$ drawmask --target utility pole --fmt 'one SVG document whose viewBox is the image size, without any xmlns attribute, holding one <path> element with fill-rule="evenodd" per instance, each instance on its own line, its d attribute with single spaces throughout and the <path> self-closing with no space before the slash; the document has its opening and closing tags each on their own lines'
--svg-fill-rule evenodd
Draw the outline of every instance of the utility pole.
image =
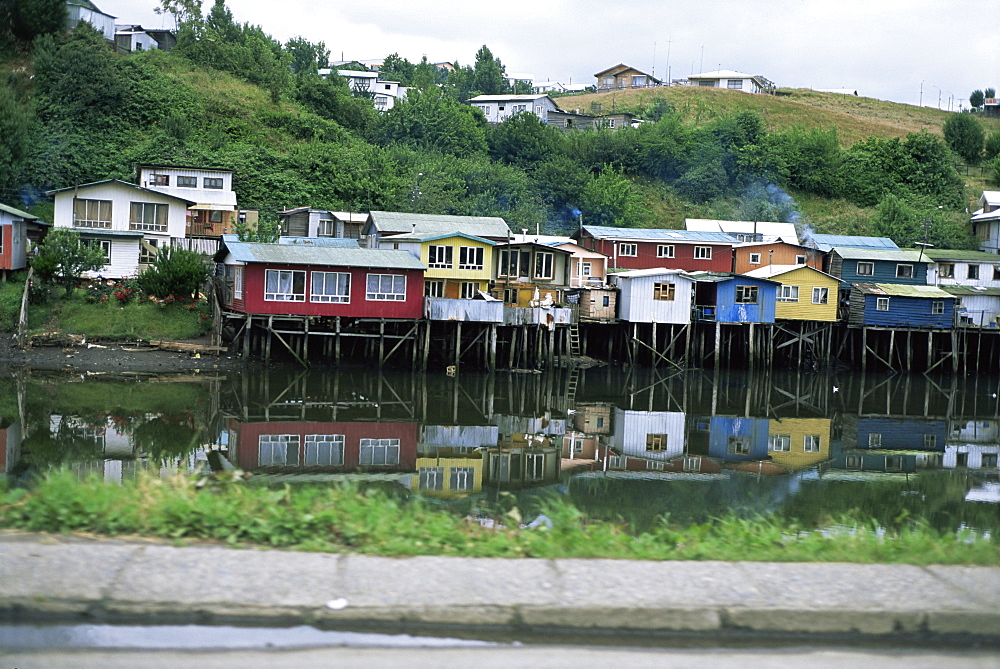
<svg viewBox="0 0 1000 669">
<path fill-rule="evenodd" d="M 700 70 L 699 74 L 701 74 L 705 71 L 703 70 L 704 50 L 704 45 L 701 46 L 701 51 Z"/>
<path fill-rule="evenodd" d="M 670 56 L 671 44 L 672 40 L 668 38 L 668 50 L 666 60 L 666 67 L 667 77 L 666 82 L 669 87 L 670 83 Z"/>
</svg>

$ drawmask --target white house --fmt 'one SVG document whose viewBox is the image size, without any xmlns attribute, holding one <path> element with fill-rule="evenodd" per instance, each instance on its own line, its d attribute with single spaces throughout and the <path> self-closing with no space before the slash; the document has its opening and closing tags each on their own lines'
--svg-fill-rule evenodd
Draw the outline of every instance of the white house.
<svg viewBox="0 0 1000 669">
<path fill-rule="evenodd" d="M 684 453 L 685 441 L 685 414 L 681 412 L 655 412 L 624 410 L 615 407 L 613 419 L 614 431 L 607 444 L 622 455 L 662 461 L 670 459 Z"/>
<path fill-rule="evenodd" d="M 386 111 L 393 107 L 397 99 L 405 99 L 408 88 L 400 86 L 399 82 L 379 79 L 379 73 L 373 71 L 337 70 L 337 74 L 346 79 L 349 87 L 355 92 L 370 95 L 377 110 Z"/>
<path fill-rule="evenodd" d="M 928 248 L 924 252 L 924 256 L 932 261 L 928 266 L 927 281 L 928 285 L 949 286 L 961 286 L 995 288 L 1000 288 L 1000 257 L 994 254 L 977 251 Z"/>
<path fill-rule="evenodd" d="M 627 322 L 686 324 L 691 322 L 694 281 L 686 272 L 676 269 L 654 268 L 613 273 L 609 275 L 611 283 L 619 288 L 619 319 Z"/>
<path fill-rule="evenodd" d="M 218 237 L 223 234 L 231 234 L 236 221 L 237 199 L 233 186 L 233 173 L 229 170 L 218 168 L 204 168 L 141 164 L 136 166 L 138 183 L 141 187 L 192 202 L 187 211 L 184 234 L 179 236 L 208 237 Z"/>
<path fill-rule="evenodd" d="M 115 29 L 115 47 L 121 53 L 129 53 L 153 49 L 169 50 L 176 41 L 176 38 L 171 31 L 163 30 L 147 30 L 137 24 L 116 24 Z"/>
<path fill-rule="evenodd" d="M 142 265 L 152 262 L 158 249 L 170 244 L 172 239 L 182 239 L 185 235 L 187 210 L 195 201 L 117 180 L 112 179 L 47 192 L 54 200 L 53 226 L 76 229 L 88 243 L 98 246 L 104 250 L 109 264 L 91 275 L 118 278 L 137 275 Z"/>
<path fill-rule="evenodd" d="M 772 93 L 775 87 L 774 83 L 760 75 L 752 75 L 731 70 L 719 70 L 687 76 L 688 84 L 693 86 L 723 88 L 730 90 L 738 90 L 753 93 Z"/>
<path fill-rule="evenodd" d="M 791 244 L 799 245 L 798 235 L 794 224 L 790 223 L 759 221 L 735 221 L 704 219 L 685 219 L 686 229 L 690 231 L 702 231 L 723 232 L 734 236 L 739 242 L 768 242 L 781 241 Z"/>
<path fill-rule="evenodd" d="M 532 113 L 545 123 L 549 122 L 549 112 L 558 112 L 559 108 L 551 97 L 545 94 L 518 95 L 507 94 L 505 95 L 481 95 L 470 99 L 467 103 L 481 110 L 489 123 L 494 124 L 501 123 L 514 114 L 525 112 Z"/>
<path fill-rule="evenodd" d="M 79 22 L 83 21 L 88 23 L 105 37 L 110 43 L 115 41 L 115 17 L 103 12 L 89 0 L 67 0 L 67 27 L 71 29 L 75 28 Z"/>
<path fill-rule="evenodd" d="M 984 191 L 979 200 L 980 209 L 974 213 L 971 219 L 973 233 L 979 240 L 979 249 L 984 252 L 994 254 L 1000 254 L 1000 191 Z"/>
</svg>

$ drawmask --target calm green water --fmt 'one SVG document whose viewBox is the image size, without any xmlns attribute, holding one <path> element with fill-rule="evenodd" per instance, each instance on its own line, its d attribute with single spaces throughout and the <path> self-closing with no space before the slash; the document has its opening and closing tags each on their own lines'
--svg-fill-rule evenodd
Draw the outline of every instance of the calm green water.
<svg viewBox="0 0 1000 669">
<path fill-rule="evenodd" d="M 287 369 L 180 380 L 34 373 L 8 374 L 0 384 L 0 470 L 18 485 L 56 466 L 118 482 L 144 471 L 159 475 L 238 468 L 256 473 L 253 482 L 331 484 L 344 479 L 361 480 L 404 497 L 417 494 L 465 514 L 493 504 L 517 503 L 530 519 L 551 495 L 565 496 L 591 517 L 623 519 L 642 529 L 666 513 L 679 522 L 700 522 L 727 512 L 781 514 L 812 523 L 855 509 L 886 526 L 917 516 L 942 529 L 965 527 L 995 533 L 1000 530 L 1000 485 L 997 460 L 1000 447 L 1000 377 L 983 375 L 943 380 L 918 375 L 790 374 L 696 371 L 678 374 L 601 368 L 543 374 L 419 375 L 365 371 L 330 373 Z"/>
</svg>

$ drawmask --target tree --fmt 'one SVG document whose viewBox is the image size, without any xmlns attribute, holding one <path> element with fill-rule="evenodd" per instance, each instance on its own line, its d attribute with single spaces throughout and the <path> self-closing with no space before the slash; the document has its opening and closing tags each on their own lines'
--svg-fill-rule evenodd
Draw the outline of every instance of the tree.
<svg viewBox="0 0 1000 669">
<path fill-rule="evenodd" d="M 300 36 L 291 39 L 286 42 L 284 49 L 290 56 L 290 66 L 293 73 L 299 76 L 319 75 L 317 70 L 328 67 L 330 52 L 322 41 L 314 44 Z"/>
<path fill-rule="evenodd" d="M 488 135 L 490 155 L 493 159 L 530 168 L 544 160 L 553 152 L 559 138 L 557 130 L 542 121 L 535 114 L 528 112 L 522 112 L 509 117 L 501 123 L 489 128 Z"/>
<path fill-rule="evenodd" d="M 379 69 L 379 76 L 382 80 L 391 81 L 397 81 L 402 86 L 412 86 L 415 68 L 415 66 L 406 59 L 400 57 L 398 53 L 392 53 L 384 59 L 382 66 Z"/>
<path fill-rule="evenodd" d="M 29 108 L 18 99 L 11 88 L 0 86 L 0 194 L 7 193 L 18 189 L 21 184 L 21 177 L 31 141 L 34 118 Z"/>
<path fill-rule="evenodd" d="M 965 113 L 957 113 L 949 115 L 943 126 L 943 133 L 946 141 L 951 149 L 969 163 L 977 163 L 982 153 L 984 145 L 984 132 L 978 120 L 972 115 Z"/>
<path fill-rule="evenodd" d="M 41 245 L 38 253 L 32 264 L 43 278 L 49 280 L 53 279 L 63 286 L 67 297 L 71 294 L 81 274 L 90 271 L 97 271 L 107 265 L 108 261 L 104 251 L 100 246 L 81 239 L 79 233 L 72 229 L 59 227 L 50 231 Z"/>
<path fill-rule="evenodd" d="M 922 233 L 919 214 L 906 202 L 892 193 L 887 193 L 877 205 L 870 231 L 871 236 L 888 237 L 902 247 L 908 247 L 922 237 Z"/>
<path fill-rule="evenodd" d="M 66 25 L 68 16 L 66 0 L 6 0 L 0 8 L 0 25 L 6 25 L 13 39 L 26 43 L 30 43 L 39 35 L 61 32 Z M 0 27 L 0 40 L 4 37 Z"/>
<path fill-rule="evenodd" d="M 995 98 L 996 96 L 995 88 L 989 87 L 984 90 L 984 98 Z"/>
<path fill-rule="evenodd" d="M 438 87 L 411 92 L 405 100 L 398 101 L 393 107 L 379 118 L 376 133 L 382 144 L 398 143 L 419 149 L 432 149 L 448 154 L 465 156 L 486 152 L 486 123 L 480 111 L 445 96 Z"/>
<path fill-rule="evenodd" d="M 986 160 L 990 160 L 999 155 L 1000 155 L 1000 129 L 990 134 L 985 141 L 984 146 L 984 156 Z"/>
<path fill-rule="evenodd" d="M 629 180 L 621 173 L 611 168 L 606 168 L 584 187 L 580 209 L 586 221 L 593 225 L 617 227 L 641 227 L 647 218 L 641 199 Z"/>
<path fill-rule="evenodd" d="M 244 221 L 240 221 L 234 225 L 234 229 L 239 241 L 247 242 L 266 243 L 276 243 L 281 233 L 281 228 L 276 215 L 268 212 L 261 212 L 258 220 L 255 224 L 251 224 Z"/>
<path fill-rule="evenodd" d="M 985 93 L 981 90 L 975 90 L 970 96 L 969 100 L 970 104 L 973 109 L 980 109 L 984 104 Z"/>
<path fill-rule="evenodd" d="M 505 68 L 497 57 L 496 59 L 487 46 L 483 45 L 477 52 L 474 70 L 473 88 L 480 94 L 501 94 L 506 93 L 508 88 L 505 78 Z"/>
</svg>

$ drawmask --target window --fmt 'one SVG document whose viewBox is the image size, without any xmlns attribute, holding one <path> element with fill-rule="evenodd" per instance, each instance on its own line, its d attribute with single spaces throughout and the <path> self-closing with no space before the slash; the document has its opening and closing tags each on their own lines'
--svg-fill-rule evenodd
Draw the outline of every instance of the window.
<svg viewBox="0 0 1000 669">
<path fill-rule="evenodd" d="M 505 111 L 505 105 L 498 105 L 498 113 L 501 112 Z"/>
<path fill-rule="evenodd" d="M 223 179 L 219 178 L 205 177 L 203 181 L 203 187 L 206 189 L 223 189 Z"/>
<path fill-rule="evenodd" d="M 736 303 L 743 304 L 758 304 L 758 286 L 737 285 L 736 288 Z"/>
<path fill-rule="evenodd" d="M 520 271 L 520 263 L 521 255 L 519 250 L 515 249 L 509 249 L 500 251 L 500 260 L 498 266 L 498 276 L 505 277 L 516 277 L 521 276 Z"/>
<path fill-rule="evenodd" d="M 376 301 L 405 301 L 406 297 L 406 277 L 402 275 L 380 274 L 369 274 L 367 277 L 367 292 L 366 299 Z"/>
<path fill-rule="evenodd" d="M 706 246 L 696 246 L 694 249 L 694 259 L 712 259 L 712 247 Z"/>
<path fill-rule="evenodd" d="M 444 297 L 444 280 L 425 280 L 424 285 L 424 293 L 425 297 L 440 298 Z"/>
<path fill-rule="evenodd" d="M 743 79 L 728 79 L 727 82 L 727 88 L 729 89 L 742 90 L 743 86 Z"/>
<path fill-rule="evenodd" d="M 771 452 L 789 452 L 790 450 L 791 434 L 774 434 L 769 439 L 768 450 Z"/>
<path fill-rule="evenodd" d="M 592 263 L 588 262 L 581 262 L 580 269 L 581 276 L 586 277 L 592 276 Z"/>
<path fill-rule="evenodd" d="M 107 228 L 111 228 L 112 202 L 107 200 L 95 200 L 74 198 L 74 227 Z"/>
<path fill-rule="evenodd" d="M 735 237 L 738 241 L 743 242 L 751 242 L 758 241 L 754 238 L 757 236 L 753 233 L 735 233 Z"/>
<path fill-rule="evenodd" d="M 889 311 L 889 298 L 885 297 L 876 298 L 876 311 Z"/>
<path fill-rule="evenodd" d="M 462 282 L 460 286 L 460 299 L 474 299 L 478 293 L 479 289 L 479 284 L 476 282 Z"/>
<path fill-rule="evenodd" d="M 344 464 L 344 451 L 345 435 L 339 434 L 314 434 L 305 436 L 305 443 L 304 464 L 308 466 L 339 466 Z"/>
<path fill-rule="evenodd" d="M 994 265 L 993 268 L 993 280 L 998 281 L 1000 281 L 1000 265 Z"/>
<path fill-rule="evenodd" d="M 655 452 L 661 452 L 665 450 L 668 442 L 668 434 L 646 434 L 646 451 Z"/>
<path fill-rule="evenodd" d="M 608 118 L 610 119 L 607 119 L 607 127 L 613 130 L 616 126 L 616 119 L 612 118 Z"/>
<path fill-rule="evenodd" d="M 305 302 L 305 271 L 275 270 L 268 269 L 265 273 L 265 301 L 282 301 Z"/>
<path fill-rule="evenodd" d="M 671 283 L 654 283 L 653 299 L 659 301 L 674 301 L 676 288 L 675 284 Z"/>
<path fill-rule="evenodd" d="M 490 115 L 491 111 L 491 107 L 490 105 L 486 105 L 481 107 L 481 108 L 484 112 L 485 115 Z"/>
<path fill-rule="evenodd" d="M 693 472 L 700 471 L 702 464 L 702 458 L 700 457 L 684 456 L 682 463 L 682 470 L 688 472 Z"/>
<path fill-rule="evenodd" d="M 170 180 L 169 175 L 156 174 L 152 174 L 150 177 L 149 185 L 154 186 L 169 186 Z"/>
<path fill-rule="evenodd" d="M 335 236 L 335 223 L 333 219 L 329 218 L 321 218 L 318 220 L 317 233 L 318 236 L 331 237 Z"/>
<path fill-rule="evenodd" d="M 619 252 L 619 256 L 623 256 L 634 257 L 637 255 L 637 244 L 633 243 L 620 243 L 618 247 Z"/>
<path fill-rule="evenodd" d="M 607 76 L 609 77 L 604 77 L 603 82 L 604 86 L 613 86 L 615 82 L 615 80 L 613 76 Z"/>
<path fill-rule="evenodd" d="M 508 304 L 517 304 L 518 300 L 518 290 L 509 288 L 504 290 L 504 294 L 503 301 Z"/>
<path fill-rule="evenodd" d="M 751 253 L 749 259 L 749 264 L 761 264 L 761 253 Z"/>
<path fill-rule="evenodd" d="M 646 82 L 645 76 L 639 75 L 633 75 L 631 79 L 633 79 L 631 83 L 632 87 L 644 87 Z"/>
<path fill-rule="evenodd" d="M 662 258 L 675 258 L 675 245 L 657 245 L 657 257 Z"/>
<path fill-rule="evenodd" d="M 604 295 L 602 299 L 602 306 L 605 307 L 610 307 L 610 296 L 606 295 Z"/>
<path fill-rule="evenodd" d="M 439 466 L 437 467 L 423 467 L 419 468 L 418 473 L 419 482 L 418 489 L 423 491 L 432 490 L 440 491 L 443 490 L 444 476 L 444 467 Z"/>
<path fill-rule="evenodd" d="M 234 299 L 243 299 L 244 295 L 244 267 L 233 267 L 233 295 Z"/>
<path fill-rule="evenodd" d="M 902 456 L 885 456 L 885 471 L 898 471 L 902 470 Z"/>
<path fill-rule="evenodd" d="M 350 281 L 351 277 L 350 273 L 328 272 L 311 272 L 311 291 L 310 300 L 314 302 L 327 302 L 350 303 Z"/>
<path fill-rule="evenodd" d="M 525 479 L 530 481 L 533 480 L 540 481 L 545 479 L 545 455 L 540 453 L 526 455 L 525 460 Z"/>
<path fill-rule="evenodd" d="M 475 468 L 471 467 L 452 467 L 450 471 L 450 489 L 454 491 L 468 491 L 473 489 L 475 484 Z"/>
<path fill-rule="evenodd" d="M 821 305 L 828 304 L 829 289 L 825 287 L 813 287 L 812 303 Z"/>
<path fill-rule="evenodd" d="M 820 452 L 821 439 L 820 435 L 805 435 L 803 442 L 803 451 L 807 453 L 816 453 Z"/>
<path fill-rule="evenodd" d="M 716 80 L 700 80 L 697 84 L 701 87 L 716 87 Z"/>
<path fill-rule="evenodd" d="M 804 255 L 796 255 L 795 260 L 795 264 L 806 264 L 806 256 Z"/>
<path fill-rule="evenodd" d="M 969 279 L 975 280 L 979 279 L 980 272 L 979 271 L 979 264 L 968 264 L 967 277 Z"/>
<path fill-rule="evenodd" d="M 130 230 L 153 231 L 167 231 L 167 220 L 168 206 L 164 204 L 157 204 L 137 202 L 132 202 L 130 209 Z"/>
<path fill-rule="evenodd" d="M 944 302 L 943 300 L 936 300 L 931 302 L 931 315 L 942 315 L 945 313 Z"/>
<path fill-rule="evenodd" d="M 981 468 L 997 468 L 998 464 L 998 453 L 984 453 L 981 457 Z"/>
<path fill-rule="evenodd" d="M 284 434 L 282 435 L 259 435 L 259 442 L 258 465 L 263 466 L 276 466 L 297 465 L 300 439 L 299 435 Z"/>
<path fill-rule="evenodd" d="M 665 463 L 657 461 L 647 461 L 645 464 L 647 470 L 657 470 L 661 471 L 665 469 Z"/>
<path fill-rule="evenodd" d="M 150 264 L 154 262 L 158 253 L 158 249 L 157 247 L 159 240 L 155 239 L 140 239 L 139 260 L 139 264 Z"/>
<path fill-rule="evenodd" d="M 534 278 L 539 279 L 553 279 L 553 274 L 554 254 L 549 252 L 537 252 L 535 258 L 535 267 Z"/>
<path fill-rule="evenodd" d="M 434 269 L 451 269 L 453 265 L 453 247 L 442 245 L 428 245 L 428 267 Z"/>
<path fill-rule="evenodd" d="M 177 181 L 178 187 L 193 188 L 197 188 L 197 178 L 192 176 L 178 176 Z"/>
<path fill-rule="evenodd" d="M 481 247 L 459 247 L 460 254 L 459 265 L 459 270 L 482 270 L 484 267 L 484 249 Z"/>
<path fill-rule="evenodd" d="M 374 99 L 374 106 L 379 109 L 385 109 L 388 105 L 388 96 L 384 95 L 376 95 Z"/>
<path fill-rule="evenodd" d="M 111 240 L 82 239 L 81 242 L 85 246 L 100 249 L 104 255 L 105 265 L 111 265 Z"/>
<path fill-rule="evenodd" d="M 857 264 L 857 276 L 874 276 L 874 262 L 869 262 L 859 261 Z"/>
<path fill-rule="evenodd" d="M 934 434 L 925 434 L 923 440 L 924 448 L 930 450 L 936 449 L 937 444 L 937 436 Z"/>
<path fill-rule="evenodd" d="M 359 463 L 362 465 L 396 465 L 399 463 L 400 443 L 400 439 L 360 439 L 360 456 Z"/>
<path fill-rule="evenodd" d="M 858 455 L 848 455 L 845 459 L 845 468 L 851 470 L 861 470 L 863 465 L 863 460 L 862 456 Z"/>
<path fill-rule="evenodd" d="M 792 285 L 779 285 L 777 293 L 777 301 L 782 302 L 798 302 L 799 292 L 799 287 Z"/>
<path fill-rule="evenodd" d="M 955 278 L 955 265 L 952 263 L 941 263 L 939 266 L 939 278 Z"/>
<path fill-rule="evenodd" d="M 732 454 L 743 455 L 748 454 L 750 449 L 748 436 L 730 435 L 729 434 L 727 442 L 727 453 Z"/>
<path fill-rule="evenodd" d="M 208 219 L 209 223 L 222 223 L 223 215 L 222 210 L 211 210 L 208 215 Z"/>
<path fill-rule="evenodd" d="M 913 265 L 905 264 L 898 264 L 896 268 L 896 278 L 913 278 L 914 275 L 913 270 Z"/>
<path fill-rule="evenodd" d="M 870 433 L 868 439 L 868 444 L 869 448 L 874 449 L 880 449 L 882 441 L 882 433 Z"/>
</svg>

